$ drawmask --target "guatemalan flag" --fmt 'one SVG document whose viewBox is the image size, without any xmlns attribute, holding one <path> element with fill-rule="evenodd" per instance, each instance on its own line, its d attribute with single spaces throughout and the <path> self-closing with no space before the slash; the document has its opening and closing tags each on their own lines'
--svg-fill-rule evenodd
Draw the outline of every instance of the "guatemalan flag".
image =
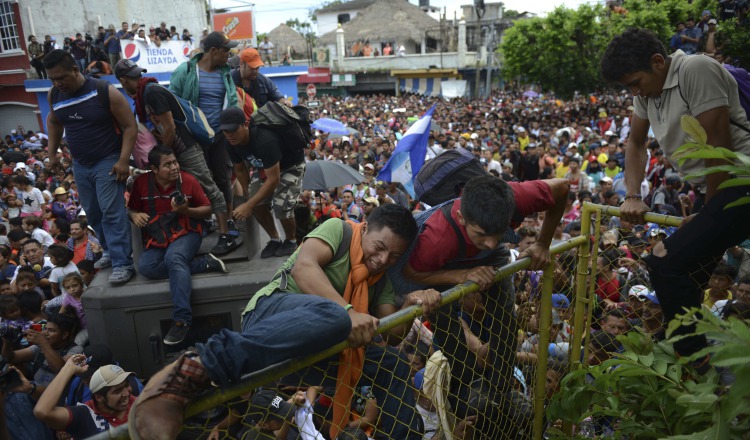
<svg viewBox="0 0 750 440">
<path fill-rule="evenodd" d="M 400 182 L 409 193 L 412 198 L 415 197 L 413 181 L 414 178 L 424 164 L 425 160 L 432 116 L 435 109 L 436 103 L 415 123 L 410 127 L 398 143 L 392 155 L 380 172 L 377 179 L 388 182 Z"/>
</svg>

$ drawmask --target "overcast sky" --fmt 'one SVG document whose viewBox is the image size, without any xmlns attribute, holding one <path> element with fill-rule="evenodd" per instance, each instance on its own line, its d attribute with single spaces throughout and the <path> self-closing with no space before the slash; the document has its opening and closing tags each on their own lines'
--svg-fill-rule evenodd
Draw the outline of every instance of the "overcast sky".
<svg viewBox="0 0 750 440">
<path fill-rule="evenodd" d="M 257 33 L 267 32 L 289 19 L 297 18 L 301 21 L 308 20 L 308 10 L 319 7 L 324 2 L 320 0 L 257 0 L 253 2 L 242 0 L 212 0 L 213 8 L 240 7 L 255 3 Z M 575 9 L 582 3 L 597 3 L 597 0 L 505 0 L 505 9 L 513 9 L 520 12 L 527 11 L 542 15 L 560 5 Z M 450 19 L 462 4 L 472 4 L 474 1 L 459 0 L 430 0 L 430 5 L 447 9 L 447 15 Z M 414 5 L 418 4 L 418 0 L 410 0 Z M 495 3 L 491 0 L 485 3 Z"/>
</svg>

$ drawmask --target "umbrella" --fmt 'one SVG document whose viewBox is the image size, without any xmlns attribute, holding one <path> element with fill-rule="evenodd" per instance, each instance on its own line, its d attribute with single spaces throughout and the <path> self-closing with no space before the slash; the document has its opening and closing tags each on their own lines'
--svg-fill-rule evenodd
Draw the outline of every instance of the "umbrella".
<svg viewBox="0 0 750 440">
<path fill-rule="evenodd" d="M 340 138 L 344 136 L 350 136 L 355 134 L 359 134 L 360 133 L 356 130 L 350 127 L 345 127 L 347 131 L 346 133 L 333 133 L 329 135 L 328 139 L 335 139 Z"/>
<path fill-rule="evenodd" d="M 364 176 L 349 166 L 337 162 L 329 161 L 316 160 L 307 163 L 302 184 L 302 188 L 306 190 L 325 190 L 351 184 L 359 183 L 364 180 Z"/>
<path fill-rule="evenodd" d="M 328 133 L 337 134 L 341 134 L 345 135 L 349 133 L 345 125 L 339 121 L 333 119 L 327 118 L 320 118 L 312 123 L 312 127 L 320 131 Z"/>
<path fill-rule="evenodd" d="M 539 96 L 539 95 L 540 94 L 533 90 L 528 90 L 523 93 L 524 98 L 525 97 L 531 98 L 535 98 Z"/>
</svg>

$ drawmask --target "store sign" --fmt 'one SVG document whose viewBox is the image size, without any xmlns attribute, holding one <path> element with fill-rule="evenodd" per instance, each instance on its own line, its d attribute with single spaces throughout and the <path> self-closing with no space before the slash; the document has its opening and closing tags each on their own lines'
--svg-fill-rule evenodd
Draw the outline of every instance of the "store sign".
<svg viewBox="0 0 750 440">
<path fill-rule="evenodd" d="M 331 74 L 331 82 L 333 86 L 352 86 L 356 85 L 356 74 Z"/>
<path fill-rule="evenodd" d="M 140 67 L 147 69 L 148 73 L 156 73 L 171 72 L 175 70 L 177 66 L 188 60 L 191 52 L 193 48 L 190 42 L 169 40 L 161 42 L 160 46 L 156 46 L 153 42 L 149 45 L 141 41 L 129 41 L 123 44 L 122 50 L 126 59 L 130 59 Z"/>
<path fill-rule="evenodd" d="M 213 27 L 214 31 L 223 32 L 230 40 L 240 40 L 249 39 L 255 41 L 253 15 L 252 11 L 240 11 L 236 12 L 216 14 L 213 17 Z"/>
</svg>

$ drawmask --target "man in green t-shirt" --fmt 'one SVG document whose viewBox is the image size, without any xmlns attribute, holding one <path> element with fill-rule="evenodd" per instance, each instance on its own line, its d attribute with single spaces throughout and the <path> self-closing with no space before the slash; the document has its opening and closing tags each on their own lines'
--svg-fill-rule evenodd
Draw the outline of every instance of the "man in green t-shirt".
<svg viewBox="0 0 750 440">
<path fill-rule="evenodd" d="M 151 379 L 134 406 L 130 416 L 130 432 L 136 439 L 174 438 L 181 428 L 184 409 L 195 394 L 207 388 L 212 381 L 222 387 L 239 382 L 242 376 L 288 359 L 304 357 L 324 350 L 346 340 L 354 347 L 361 347 L 371 342 L 380 319 L 398 311 L 390 281 L 385 273 L 402 255 L 417 233 L 416 223 L 408 210 L 394 203 L 376 208 L 364 223 L 345 226 L 340 219 L 330 219 L 307 236 L 300 248 L 283 264 L 272 281 L 251 298 L 243 314 L 242 333 L 225 329 L 198 347 L 198 352 L 186 353 Z M 440 306 L 440 292 L 431 289 L 416 291 L 408 294 L 402 308 L 420 304 L 427 315 Z M 365 311 L 360 300 L 353 307 L 343 299 L 356 272 L 362 275 L 363 266 L 367 271 L 367 298 Z M 381 408 L 381 425 L 388 426 L 383 417 L 390 416 L 393 425 L 401 425 L 401 431 L 390 430 L 389 437 L 407 439 L 410 432 L 417 433 L 410 420 L 402 420 L 401 407 L 391 411 Z M 382 335 L 391 344 L 396 344 L 408 331 L 411 326 L 401 325 Z M 379 358 L 379 369 L 392 368 L 387 377 L 399 377 L 400 363 L 396 355 L 391 364 Z M 382 384 L 382 388 L 392 393 L 401 381 L 392 380 L 390 384 Z M 403 380 L 403 399 L 412 396 Z M 353 265 L 349 255 L 359 256 Z M 393 352 L 381 348 L 380 354 Z M 375 380 L 385 375 L 375 373 Z M 365 361 L 364 373 L 369 369 Z"/>
</svg>

